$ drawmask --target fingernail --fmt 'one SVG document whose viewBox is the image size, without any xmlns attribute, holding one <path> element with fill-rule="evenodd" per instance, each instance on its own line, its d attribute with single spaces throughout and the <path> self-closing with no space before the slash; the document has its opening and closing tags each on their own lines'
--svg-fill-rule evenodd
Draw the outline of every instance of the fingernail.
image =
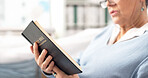
<svg viewBox="0 0 148 78">
<path fill-rule="evenodd" d="M 36 42 L 32 45 L 35 46 Z"/>
<path fill-rule="evenodd" d="M 52 57 L 48 56 L 49 59 Z"/>
<path fill-rule="evenodd" d="M 46 52 L 47 52 L 45 48 L 43 51 Z"/>
<path fill-rule="evenodd" d="M 50 55 L 48 56 L 49 60 L 51 58 L 52 60 L 52 56 Z"/>
</svg>

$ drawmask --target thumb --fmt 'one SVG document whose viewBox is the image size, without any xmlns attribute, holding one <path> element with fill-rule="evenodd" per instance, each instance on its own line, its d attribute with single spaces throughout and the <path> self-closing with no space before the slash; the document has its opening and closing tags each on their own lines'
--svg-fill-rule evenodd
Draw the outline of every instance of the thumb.
<svg viewBox="0 0 148 78">
<path fill-rule="evenodd" d="M 58 74 L 62 75 L 65 74 L 65 73 L 56 66 L 54 66 L 53 71 L 57 73 Z"/>
<path fill-rule="evenodd" d="M 56 72 L 56 76 L 54 77 L 59 78 L 79 78 L 78 74 L 70 75 L 65 74 L 64 72 L 60 70 L 57 66 L 54 66 L 53 71 Z"/>
<path fill-rule="evenodd" d="M 30 46 L 30 49 L 33 54 L 34 54 L 33 50 L 33 46 Z"/>
<path fill-rule="evenodd" d="M 66 74 L 56 66 L 54 66 L 53 71 L 54 73 L 55 71 L 56 75 L 55 77 L 58 78 L 68 78 Z"/>
</svg>

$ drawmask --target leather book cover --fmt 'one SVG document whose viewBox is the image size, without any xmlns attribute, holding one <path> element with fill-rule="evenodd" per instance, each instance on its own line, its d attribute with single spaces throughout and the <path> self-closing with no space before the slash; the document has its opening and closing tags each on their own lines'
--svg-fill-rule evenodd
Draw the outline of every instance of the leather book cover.
<svg viewBox="0 0 148 78">
<path fill-rule="evenodd" d="M 81 67 L 69 56 L 71 55 L 69 55 L 57 44 L 56 43 L 46 31 L 41 27 L 37 21 L 33 22 L 35 21 L 31 21 L 30 23 L 22 33 L 23 36 L 33 45 L 34 42 L 37 42 L 39 46 L 39 52 L 40 52 L 44 49 L 46 49 L 48 52 L 46 56 L 46 57 L 50 54 L 52 56 L 55 63 L 57 67 L 58 67 L 67 74 L 70 75 L 80 73 L 82 72 Z"/>
</svg>

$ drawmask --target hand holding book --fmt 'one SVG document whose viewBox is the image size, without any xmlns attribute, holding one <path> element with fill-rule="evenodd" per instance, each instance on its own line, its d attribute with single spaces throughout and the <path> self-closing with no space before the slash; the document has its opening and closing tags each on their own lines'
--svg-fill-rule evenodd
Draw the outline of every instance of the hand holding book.
<svg viewBox="0 0 148 78">
<path fill-rule="evenodd" d="M 35 59 L 37 63 L 41 68 L 42 69 L 46 72 L 49 73 L 51 73 L 51 69 L 52 71 L 55 65 L 66 74 L 69 75 L 77 74 L 82 72 L 82 70 L 80 66 L 74 61 L 76 60 L 73 60 L 71 56 L 60 47 L 52 38 L 39 24 L 36 20 L 36 22 L 32 21 L 30 23 L 22 33 L 22 35 L 33 45 L 36 41 L 38 45 L 38 47 L 35 43 L 34 48 L 32 47 L 31 49 L 33 53 L 34 51 L 35 57 Z M 49 68 L 45 68 L 48 66 Z M 49 63 L 49 66 L 48 65 Z"/>
<path fill-rule="evenodd" d="M 54 65 L 54 61 L 52 61 L 52 57 L 50 54 L 46 59 L 45 57 L 47 53 L 47 50 L 44 49 L 41 53 L 41 55 L 38 50 L 38 46 L 37 43 L 33 43 L 35 44 L 32 46 L 31 45 L 31 50 L 33 53 L 35 57 L 35 60 L 38 65 L 44 72 L 48 73 L 52 73 L 52 72 Z M 45 60 L 44 61 L 44 59 L 45 59 Z"/>
<path fill-rule="evenodd" d="M 79 76 L 77 74 L 69 75 L 66 74 L 55 65 L 53 59 L 52 61 L 52 56 L 50 55 L 46 57 L 48 58 L 45 57 L 47 53 L 47 50 L 44 49 L 41 53 L 42 54 L 39 54 L 38 47 L 37 43 L 34 43 L 34 45 L 30 47 L 31 50 L 35 57 L 35 60 L 39 67 L 45 72 L 51 74 L 54 72 L 56 72 L 56 78 L 79 78 Z"/>
</svg>

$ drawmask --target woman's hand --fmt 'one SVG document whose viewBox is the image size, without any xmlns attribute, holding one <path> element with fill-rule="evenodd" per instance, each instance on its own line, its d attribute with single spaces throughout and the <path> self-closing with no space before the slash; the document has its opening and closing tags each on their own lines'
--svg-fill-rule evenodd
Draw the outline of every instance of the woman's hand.
<svg viewBox="0 0 148 78">
<path fill-rule="evenodd" d="M 55 65 L 53 60 L 52 62 L 52 56 L 49 55 L 45 60 L 46 53 L 47 55 L 47 50 L 44 49 L 41 53 L 42 54 L 39 54 L 38 47 L 37 43 L 34 43 L 34 45 L 30 47 L 30 48 L 32 52 L 35 56 L 35 60 L 38 65 L 43 71 L 47 73 L 52 74 L 55 72 L 56 72 L 56 73 L 55 77 L 58 78 L 79 78 L 79 76 L 77 74 L 73 75 L 68 75 L 66 74 L 62 71 L 56 66 Z"/>
<path fill-rule="evenodd" d="M 57 73 L 56 74 L 55 77 L 58 78 L 79 78 L 78 74 L 70 75 L 65 74 L 64 72 L 60 70 L 57 66 L 54 66 L 53 71 Z"/>
<path fill-rule="evenodd" d="M 46 59 L 45 59 L 45 57 L 47 53 L 47 50 L 44 49 L 41 53 L 40 55 L 38 50 L 38 46 L 37 43 L 34 43 L 34 45 L 30 47 L 30 48 L 35 57 L 35 60 L 39 67 L 45 72 L 51 74 L 54 66 L 54 62 L 52 61 L 52 56 L 49 55 Z M 45 60 L 44 60 L 45 59 Z M 49 65 L 48 64 L 49 64 Z"/>
</svg>

